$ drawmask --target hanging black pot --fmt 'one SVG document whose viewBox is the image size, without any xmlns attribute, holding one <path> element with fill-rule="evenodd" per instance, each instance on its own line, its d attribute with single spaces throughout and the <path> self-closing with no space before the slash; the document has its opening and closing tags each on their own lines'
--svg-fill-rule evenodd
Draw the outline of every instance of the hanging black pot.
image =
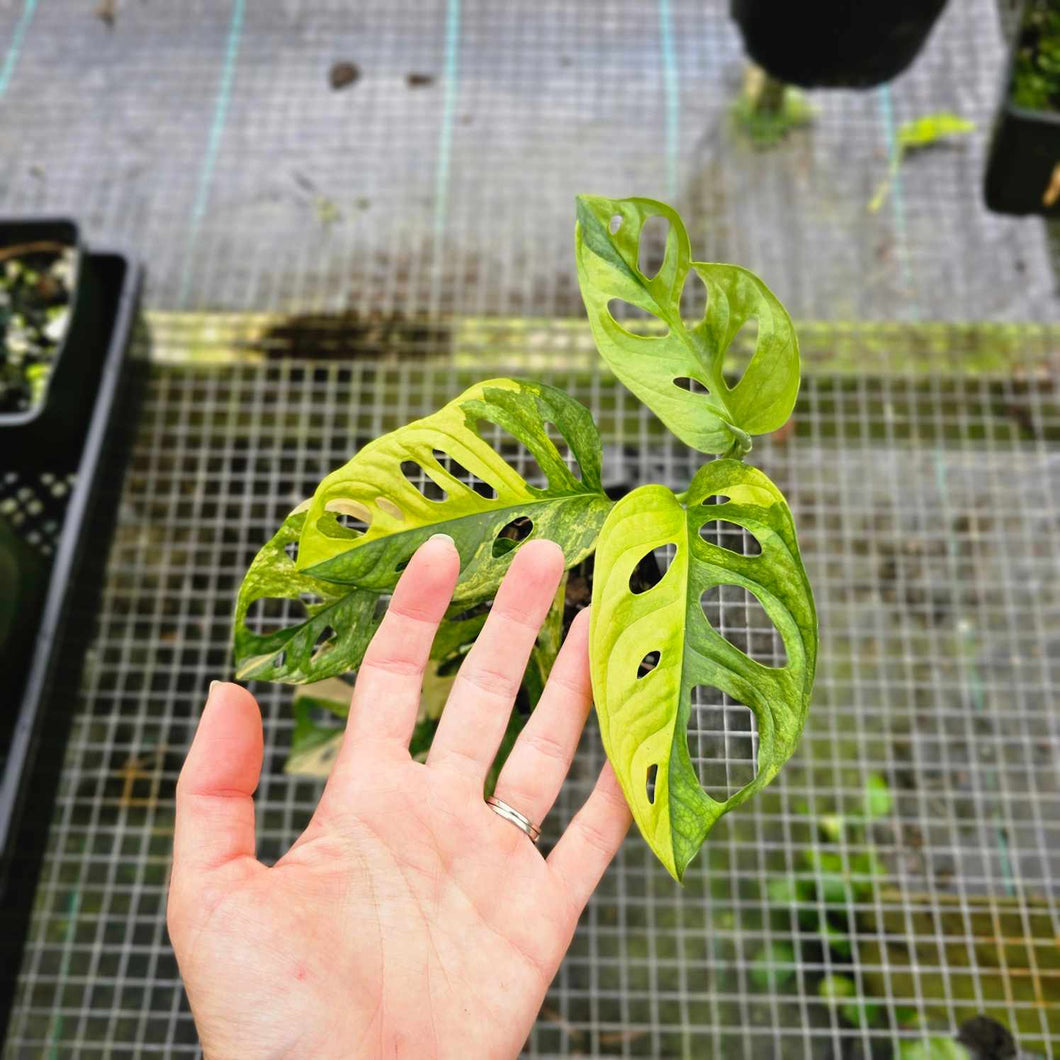
<svg viewBox="0 0 1060 1060">
<path fill-rule="evenodd" d="M 868 88 L 890 80 L 906 69 L 917 56 L 947 0 L 802 0 L 731 0 L 731 14 L 740 26 L 748 55 L 776 80 L 805 87 L 835 87 Z"/>
<path fill-rule="evenodd" d="M 1024 215 L 1033 213 L 1060 218 L 1060 35 L 1060 15 L 1053 0 L 1029 0 L 1021 11 L 1018 31 L 1003 85 L 1003 95 L 995 123 L 985 181 L 986 201 L 990 209 L 1004 213 Z"/>
</svg>

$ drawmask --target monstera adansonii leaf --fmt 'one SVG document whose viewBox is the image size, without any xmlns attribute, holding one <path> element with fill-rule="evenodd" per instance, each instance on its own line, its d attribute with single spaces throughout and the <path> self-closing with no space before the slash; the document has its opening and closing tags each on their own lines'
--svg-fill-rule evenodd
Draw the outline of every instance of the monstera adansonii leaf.
<svg viewBox="0 0 1060 1060">
<path fill-rule="evenodd" d="M 256 679 L 299 684 L 322 680 L 355 669 L 380 621 L 378 593 L 334 584 L 297 571 L 292 555 L 305 523 L 307 500 L 289 515 L 277 533 L 260 549 L 245 576 L 238 595 L 234 619 L 234 643 L 235 677 L 240 680 Z M 272 607 L 275 613 L 256 621 L 250 609 Z M 269 620 L 275 628 L 260 633 L 254 628 Z"/>
<path fill-rule="evenodd" d="M 616 503 L 603 528 L 596 552 L 590 642 L 592 685 L 604 745 L 644 838 L 678 881 L 717 819 L 770 781 L 795 748 L 803 726 L 813 682 L 817 648 L 817 623 L 811 590 L 801 561 L 791 513 L 780 491 L 763 472 L 730 458 L 705 464 L 681 499 L 660 484 L 640 487 Z M 755 713 L 759 741 L 756 778 L 722 803 L 710 797 L 701 787 L 689 753 L 687 734 L 694 688 L 699 685 L 713 686 Z M 788 662 L 782 667 L 769 667 L 745 654 L 710 625 L 703 604 L 704 593 L 716 586 L 737 585 L 757 598 L 783 640 Z M 742 555 L 705 539 L 702 529 L 718 519 L 744 528 L 760 545 L 759 555 Z M 661 580 L 645 591 L 633 592 L 629 582 L 640 560 L 666 545 L 677 549 Z M 644 674 L 641 664 L 653 652 L 659 653 L 655 667 Z"/>
<path fill-rule="evenodd" d="M 297 570 L 314 577 L 380 592 L 391 589 L 416 548 L 436 532 L 451 535 L 461 556 L 461 569 L 453 602 L 485 600 L 493 595 L 511 561 L 515 542 L 505 531 L 520 524 L 520 538 L 547 538 L 561 545 L 569 567 L 586 557 L 592 550 L 611 503 L 601 487 L 601 442 L 589 411 L 560 390 L 538 383 L 496 379 L 476 384 L 435 413 L 366 444 L 347 464 L 322 480 L 307 511 L 297 559 Z M 503 455 L 505 434 L 527 450 L 543 474 L 544 486 L 531 485 Z M 580 470 L 580 477 L 572 471 L 548 434 L 550 423 L 566 443 Z M 488 438 L 500 429 L 499 453 Z M 358 521 L 357 527 L 342 522 L 343 517 Z M 418 482 L 434 484 L 425 491 Z"/>
<path fill-rule="evenodd" d="M 742 266 L 692 262 L 688 236 L 678 213 L 663 203 L 641 198 L 614 200 L 592 196 L 577 197 L 576 257 L 579 282 L 597 348 L 616 376 L 686 444 L 705 453 L 740 455 L 750 449 L 750 436 L 776 430 L 786 422 L 794 406 L 799 387 L 799 353 L 796 332 L 784 307 L 760 279 Z M 758 321 L 755 351 L 738 382 L 730 388 L 723 375 L 723 359 L 741 328 L 751 319 Z M 642 230 L 651 217 L 664 217 L 669 226 L 663 262 L 653 277 L 646 276 L 638 263 Z M 666 328 L 665 334 L 635 334 L 616 320 L 609 306 L 612 301 L 624 302 L 648 313 Z M 708 298 L 704 319 L 688 324 L 681 317 L 681 295 L 689 281 L 703 283 Z"/>
<path fill-rule="evenodd" d="M 238 594 L 234 626 L 236 677 L 302 684 L 356 670 L 381 618 L 384 601 L 415 549 L 435 532 L 451 535 L 461 555 L 461 571 L 451 615 L 493 596 L 521 540 L 544 537 L 560 543 L 570 567 L 590 554 L 611 503 L 601 487 L 601 445 L 588 410 L 560 390 L 540 384 L 498 379 L 476 385 L 435 413 L 370 442 L 347 464 L 323 480 L 311 501 L 299 506 L 253 560 Z M 543 486 L 531 485 L 501 453 L 522 446 L 540 469 Z M 580 476 L 572 471 L 549 435 L 550 425 L 576 460 Z M 481 435 L 499 435 L 498 453 Z"/>
</svg>

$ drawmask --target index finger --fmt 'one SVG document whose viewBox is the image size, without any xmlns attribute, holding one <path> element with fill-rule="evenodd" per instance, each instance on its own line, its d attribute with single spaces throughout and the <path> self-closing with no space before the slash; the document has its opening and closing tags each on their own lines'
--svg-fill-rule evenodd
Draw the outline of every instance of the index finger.
<svg viewBox="0 0 1060 1060">
<path fill-rule="evenodd" d="M 357 676 L 347 726 L 343 751 L 359 740 L 371 739 L 393 741 L 407 747 L 414 729 L 419 706 L 424 675 L 435 634 L 449 604 L 459 572 L 460 561 L 453 540 L 446 535 L 434 535 L 416 551 L 397 584 L 385 616 L 366 652 Z"/>
</svg>

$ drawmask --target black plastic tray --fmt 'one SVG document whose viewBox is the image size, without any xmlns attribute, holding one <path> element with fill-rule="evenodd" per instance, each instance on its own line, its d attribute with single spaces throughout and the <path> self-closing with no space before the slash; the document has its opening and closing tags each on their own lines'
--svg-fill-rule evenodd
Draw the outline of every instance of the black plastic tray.
<svg viewBox="0 0 1060 1060">
<path fill-rule="evenodd" d="M 0 674 L 0 717 L 14 721 L 7 727 L 6 754 L 0 753 L 0 1035 L 6 1026 L 69 722 L 71 696 L 76 694 L 89 622 L 82 620 L 92 612 L 115 512 L 99 502 L 104 479 L 120 474 L 131 393 L 131 362 L 126 358 L 140 285 L 140 269 L 124 255 L 116 252 L 85 252 L 82 261 L 82 276 L 90 285 L 96 328 L 79 329 L 77 343 L 63 353 L 80 361 L 76 399 L 86 414 L 74 417 L 81 425 L 80 434 L 63 431 L 64 446 L 52 445 L 43 478 L 36 452 L 23 465 L 20 449 L 0 447 L 0 480 L 31 470 L 37 482 L 60 483 L 73 480 L 55 540 L 46 594 L 38 613 L 18 616 L 29 628 L 31 649 L 26 653 L 24 671 Z M 56 378 L 48 400 L 61 397 L 66 407 L 65 378 Z"/>
</svg>

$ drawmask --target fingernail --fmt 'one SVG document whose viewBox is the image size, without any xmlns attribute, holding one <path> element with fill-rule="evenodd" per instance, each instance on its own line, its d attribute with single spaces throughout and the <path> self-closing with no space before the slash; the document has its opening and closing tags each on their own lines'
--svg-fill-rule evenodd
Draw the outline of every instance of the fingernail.
<svg viewBox="0 0 1060 1060">
<path fill-rule="evenodd" d="M 216 687 L 223 683 L 218 680 L 211 680 L 208 691 L 208 699 L 212 696 Z"/>
<path fill-rule="evenodd" d="M 442 540 L 447 542 L 455 548 L 455 541 L 450 535 L 443 533 L 435 533 L 427 541 Z"/>
</svg>

